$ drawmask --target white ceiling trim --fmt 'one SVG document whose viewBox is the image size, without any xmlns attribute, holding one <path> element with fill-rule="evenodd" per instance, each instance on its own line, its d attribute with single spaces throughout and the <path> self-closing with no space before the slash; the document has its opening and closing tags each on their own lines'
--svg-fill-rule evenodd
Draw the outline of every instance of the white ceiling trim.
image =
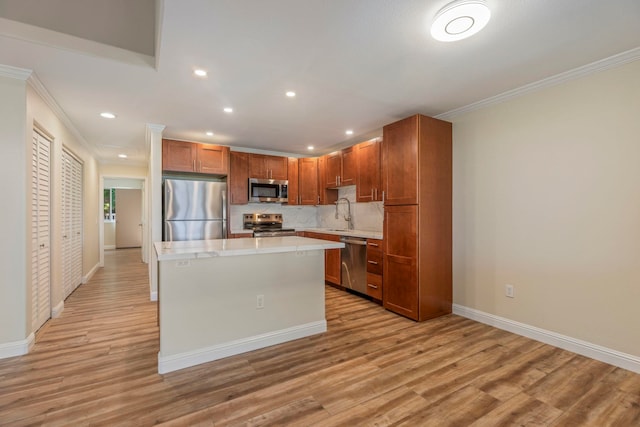
<svg viewBox="0 0 640 427">
<path fill-rule="evenodd" d="M 33 71 L 28 69 L 19 68 L 0 64 L 0 76 L 23 80 L 25 81 L 32 75 Z"/>
<path fill-rule="evenodd" d="M 528 93 L 576 79 L 623 65 L 640 59 L 640 47 L 638 47 L 586 65 L 544 79 L 497 95 L 435 116 L 435 118 L 450 121 L 456 117 L 482 108 L 501 103 L 507 100 L 521 96 Z"/>
<path fill-rule="evenodd" d="M 99 156 L 96 148 L 87 141 L 80 133 L 64 111 L 45 87 L 34 72 L 32 72 L 27 80 L 27 82 L 42 99 L 64 125 L 87 150 L 97 161 Z"/>
</svg>

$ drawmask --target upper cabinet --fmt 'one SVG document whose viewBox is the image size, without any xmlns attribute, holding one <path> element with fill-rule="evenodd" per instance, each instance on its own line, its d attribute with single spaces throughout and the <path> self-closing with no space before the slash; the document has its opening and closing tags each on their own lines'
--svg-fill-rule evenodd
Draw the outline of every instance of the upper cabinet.
<svg viewBox="0 0 640 427">
<path fill-rule="evenodd" d="M 298 185 L 299 204 L 304 205 L 315 205 L 319 203 L 318 169 L 318 158 L 303 158 L 298 159 L 299 173 Z"/>
<path fill-rule="evenodd" d="M 385 194 L 384 205 L 409 205 L 418 203 L 418 172 L 419 168 L 418 145 L 420 130 L 418 115 L 384 126 L 384 139 L 383 156 L 384 160 L 383 187 Z"/>
<path fill-rule="evenodd" d="M 221 175 L 227 175 L 229 172 L 229 147 L 215 145 L 163 139 L 163 144 L 162 167 L 163 171 L 176 172 L 188 172 Z"/>
<path fill-rule="evenodd" d="M 355 150 L 357 161 L 356 194 L 356 202 L 383 201 L 383 192 L 381 186 L 381 142 L 377 139 L 356 144 Z"/>
<path fill-rule="evenodd" d="M 357 163 L 356 153 L 354 147 L 349 147 L 339 151 L 326 155 L 326 167 L 324 185 L 327 188 L 334 188 L 342 186 L 352 185 L 356 185 Z"/>
<path fill-rule="evenodd" d="M 230 156 L 230 170 L 228 179 L 228 183 L 230 198 L 230 204 L 248 204 L 248 190 L 249 164 L 248 160 L 250 155 L 249 153 L 241 152 L 231 151 Z"/>
<path fill-rule="evenodd" d="M 288 205 L 300 205 L 299 188 L 299 161 L 297 158 L 289 157 L 288 160 Z"/>
<path fill-rule="evenodd" d="M 251 178 L 282 180 L 288 180 L 288 158 L 286 157 L 255 154 L 250 154 L 250 164 L 249 169 Z"/>
</svg>

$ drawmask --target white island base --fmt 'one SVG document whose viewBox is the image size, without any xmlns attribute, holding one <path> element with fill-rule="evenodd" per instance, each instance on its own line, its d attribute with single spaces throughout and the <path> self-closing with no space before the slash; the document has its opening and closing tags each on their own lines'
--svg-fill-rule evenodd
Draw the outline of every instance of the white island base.
<svg viewBox="0 0 640 427">
<path fill-rule="evenodd" d="M 159 262 L 159 295 L 160 351 L 158 355 L 158 372 L 162 374 L 203 363 L 327 331 L 326 330 L 324 288 L 324 249 L 340 247 L 341 243 L 296 237 L 244 239 L 192 242 L 164 242 L 155 244 Z"/>
</svg>

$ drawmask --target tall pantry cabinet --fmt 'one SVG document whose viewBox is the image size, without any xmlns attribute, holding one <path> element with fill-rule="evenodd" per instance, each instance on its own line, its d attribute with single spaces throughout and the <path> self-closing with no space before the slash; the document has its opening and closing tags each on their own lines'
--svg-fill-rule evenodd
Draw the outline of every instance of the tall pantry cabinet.
<svg viewBox="0 0 640 427">
<path fill-rule="evenodd" d="M 451 123 L 420 115 L 415 115 L 383 127 L 384 249 L 383 304 L 385 308 L 415 320 L 421 321 L 451 313 L 452 305 L 452 127 Z"/>
</svg>

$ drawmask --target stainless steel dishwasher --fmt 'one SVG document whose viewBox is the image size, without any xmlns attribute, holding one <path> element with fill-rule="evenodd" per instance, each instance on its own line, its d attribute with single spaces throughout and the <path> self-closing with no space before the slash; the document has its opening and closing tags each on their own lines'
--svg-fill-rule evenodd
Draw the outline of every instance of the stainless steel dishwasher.
<svg viewBox="0 0 640 427">
<path fill-rule="evenodd" d="M 341 249 L 341 282 L 344 287 L 366 295 L 366 239 L 362 238 L 342 236 L 340 241 L 345 243 L 345 247 Z"/>
</svg>

